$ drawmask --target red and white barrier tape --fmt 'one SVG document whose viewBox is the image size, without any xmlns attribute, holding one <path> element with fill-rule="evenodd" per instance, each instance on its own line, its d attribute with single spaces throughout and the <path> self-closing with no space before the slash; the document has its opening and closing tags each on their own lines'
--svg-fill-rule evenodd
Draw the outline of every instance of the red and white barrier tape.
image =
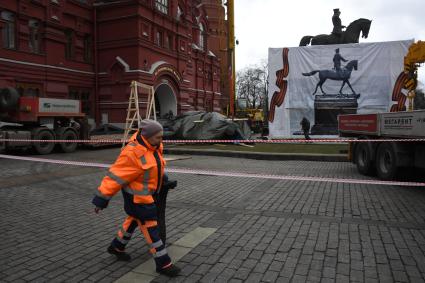
<svg viewBox="0 0 425 283">
<path fill-rule="evenodd" d="M 375 185 L 395 186 L 418 187 L 425 187 L 425 183 L 417 182 L 408 182 L 388 181 L 372 180 L 352 179 L 317 177 L 285 175 L 259 174 L 236 172 L 227 172 L 219 171 L 201 170 L 189 169 L 167 168 L 167 172 L 179 174 L 204 175 L 207 176 L 234 177 L 246 178 L 283 180 L 296 181 L 321 182 L 338 183 L 360 184 Z M 68 165 L 88 167 L 108 168 L 112 165 L 110 164 L 83 162 L 40 158 L 5 155 L 0 154 L 0 158 L 16 160 L 39 162 Z"/>
<path fill-rule="evenodd" d="M 210 140 L 164 140 L 163 143 L 168 144 L 187 144 L 220 143 L 258 143 L 267 144 L 265 143 L 273 144 L 296 143 L 345 143 L 380 142 L 425 142 L 425 138 L 421 139 L 417 138 L 418 139 L 313 139 L 309 140 L 301 139 L 287 139 L 265 140 L 220 140 L 216 139 Z M 101 143 L 110 144 L 119 144 L 123 143 L 124 139 L 103 139 L 81 140 L 39 140 L 17 139 L 0 139 L 0 142 L 22 142 L 45 143 L 81 143 L 88 144 L 93 143 L 97 144 Z"/>
</svg>

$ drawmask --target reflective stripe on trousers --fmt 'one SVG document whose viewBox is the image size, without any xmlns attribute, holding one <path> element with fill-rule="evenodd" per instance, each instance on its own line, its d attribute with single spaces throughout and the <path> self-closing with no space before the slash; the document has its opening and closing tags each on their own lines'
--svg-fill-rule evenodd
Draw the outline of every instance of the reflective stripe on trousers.
<svg viewBox="0 0 425 283">
<path fill-rule="evenodd" d="M 157 225 L 157 221 L 147 221 L 142 225 L 141 221 L 129 215 L 124 222 L 122 228 L 118 231 L 118 236 L 113 240 L 112 245 L 121 250 L 124 250 L 127 243 L 129 242 L 130 238 L 127 236 L 132 234 L 136 226 L 138 226 L 143 234 L 150 248 L 150 251 L 155 260 L 158 267 L 162 267 L 171 262 L 171 260 L 168 255 L 166 248 L 163 242 L 159 236 L 159 229 Z M 122 236 L 125 239 L 121 239 L 121 234 Z"/>
</svg>

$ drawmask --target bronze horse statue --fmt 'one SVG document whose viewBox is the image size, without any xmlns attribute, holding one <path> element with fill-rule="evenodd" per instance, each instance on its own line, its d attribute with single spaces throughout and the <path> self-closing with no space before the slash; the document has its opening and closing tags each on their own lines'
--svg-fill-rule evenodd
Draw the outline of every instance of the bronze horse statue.
<svg viewBox="0 0 425 283">
<path fill-rule="evenodd" d="M 304 36 L 301 40 L 299 46 L 306 46 L 311 43 L 311 45 L 325 45 L 336 44 L 355 43 L 359 43 L 360 33 L 362 33 L 362 38 L 367 38 L 368 36 L 372 20 L 361 18 L 350 24 L 342 34 L 341 37 L 339 37 L 333 34 L 328 35 L 326 34 L 322 34 L 315 36 Z"/>
<path fill-rule="evenodd" d="M 358 60 L 352 60 L 343 68 L 339 71 L 331 70 L 317 70 L 307 73 L 301 73 L 305 76 L 312 76 L 319 72 L 319 81 L 316 86 L 316 88 L 313 95 L 315 95 L 319 87 L 324 95 L 326 95 L 322 88 L 322 86 L 327 79 L 339 81 L 344 81 L 340 89 L 339 93 L 341 96 L 345 96 L 342 92 L 344 86 L 347 84 L 355 96 L 359 96 L 353 89 L 349 81 L 351 75 L 352 69 L 357 70 L 358 66 Z"/>
</svg>

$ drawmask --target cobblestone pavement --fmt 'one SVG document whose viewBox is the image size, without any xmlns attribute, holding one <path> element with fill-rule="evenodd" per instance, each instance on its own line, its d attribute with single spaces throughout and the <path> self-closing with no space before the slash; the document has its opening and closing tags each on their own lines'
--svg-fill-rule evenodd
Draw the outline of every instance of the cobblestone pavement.
<svg viewBox="0 0 425 283">
<path fill-rule="evenodd" d="M 172 281 L 160 275 L 154 281 L 191 282 L 370 282 L 425 282 L 425 188 L 408 188 L 385 186 L 254 179 L 175 174 L 171 176 L 179 181 L 179 187 L 170 193 L 167 207 L 168 241 L 172 243 L 197 227 L 213 227 L 219 229 L 177 263 L 182 269 L 182 275 Z M 130 263 L 119 262 L 104 251 L 124 218 L 121 196 L 114 197 L 108 208 L 95 216 L 90 200 L 105 171 L 99 169 L 0 159 L 0 236 L 0 282 L 30 281 L 35 282 L 77 282 L 81 281 L 112 282 L 150 258 L 146 244 L 139 233 L 127 247 L 133 258 Z M 197 157 L 191 159 L 169 162 L 170 167 L 220 170 L 307 176 L 320 176 L 364 179 L 351 163 L 291 161 L 259 161 L 231 158 Z M 100 162 L 113 162 L 119 149 L 82 151 L 72 154 L 55 154 L 45 157 Z"/>
</svg>

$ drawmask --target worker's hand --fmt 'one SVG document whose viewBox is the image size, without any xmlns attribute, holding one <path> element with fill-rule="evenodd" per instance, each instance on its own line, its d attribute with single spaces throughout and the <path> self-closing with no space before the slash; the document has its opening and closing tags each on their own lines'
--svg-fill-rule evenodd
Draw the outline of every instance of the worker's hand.
<svg viewBox="0 0 425 283">
<path fill-rule="evenodd" d="M 103 209 L 99 207 L 95 207 L 94 212 L 97 214 Z"/>
<path fill-rule="evenodd" d="M 177 188 L 177 181 L 173 181 L 167 180 L 168 181 L 164 182 L 162 186 L 171 190 L 175 188 L 176 186 Z"/>
<path fill-rule="evenodd" d="M 172 180 L 170 186 L 173 190 L 177 185 L 177 181 L 175 180 L 173 182 Z"/>
</svg>

